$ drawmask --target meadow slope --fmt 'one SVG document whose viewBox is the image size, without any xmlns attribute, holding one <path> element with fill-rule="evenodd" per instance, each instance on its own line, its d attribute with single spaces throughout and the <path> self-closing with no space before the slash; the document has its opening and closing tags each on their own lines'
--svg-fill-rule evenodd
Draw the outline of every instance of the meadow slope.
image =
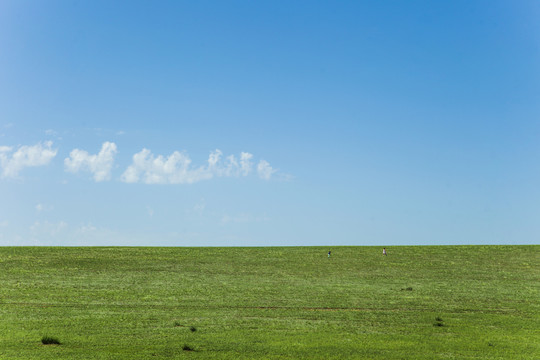
<svg viewBox="0 0 540 360">
<path fill-rule="evenodd" d="M 528 246 L 437 246 L 391 247 L 383 257 L 380 247 L 308 247 L 218 248 L 93 247 L 81 248 L 39 247 L 0 247 L 0 359 L 361 359 L 540 359 L 540 245 Z M 56 337 L 62 345 L 42 345 L 42 336 Z M 332 249 L 332 258 L 327 258 L 327 251 Z"/>
</svg>

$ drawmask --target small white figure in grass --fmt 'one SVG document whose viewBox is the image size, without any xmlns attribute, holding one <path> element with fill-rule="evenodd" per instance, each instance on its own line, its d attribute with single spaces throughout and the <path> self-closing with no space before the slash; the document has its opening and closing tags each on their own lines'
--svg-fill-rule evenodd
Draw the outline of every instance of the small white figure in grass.
<svg viewBox="0 0 540 360">
<path fill-rule="evenodd" d="M 387 253 L 386 248 L 383 248 L 383 255 L 386 256 L 387 256 Z"/>
<path fill-rule="evenodd" d="M 331 251 L 329 251 L 328 254 L 328 258 L 332 257 L 331 256 Z"/>
</svg>

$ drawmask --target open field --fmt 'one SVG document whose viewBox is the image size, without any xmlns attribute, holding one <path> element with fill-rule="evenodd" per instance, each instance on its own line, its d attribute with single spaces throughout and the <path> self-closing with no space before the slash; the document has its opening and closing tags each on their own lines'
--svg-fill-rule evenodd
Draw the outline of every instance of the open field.
<svg viewBox="0 0 540 360">
<path fill-rule="evenodd" d="M 418 246 L 389 248 L 386 258 L 379 247 L 203 248 L 66 248 L 0 247 L 0 359 L 346 359 L 540 359 L 540 246 Z M 62 345 L 42 345 L 42 336 L 56 337 Z M 327 258 L 327 250 L 332 250 L 332 258 Z M 183 350 L 184 344 L 195 351 Z"/>
</svg>

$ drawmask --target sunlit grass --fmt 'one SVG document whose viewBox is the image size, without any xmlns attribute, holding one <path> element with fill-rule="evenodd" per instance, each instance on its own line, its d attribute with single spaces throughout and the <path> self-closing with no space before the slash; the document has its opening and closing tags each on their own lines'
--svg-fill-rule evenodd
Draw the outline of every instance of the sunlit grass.
<svg viewBox="0 0 540 360">
<path fill-rule="evenodd" d="M 333 247 L 331 261 L 326 257 L 330 248 L 316 247 L 267 248 L 38 248 L 32 247 L 0 248 L 0 359 L 173 359 L 185 356 L 202 359 L 440 359 L 457 358 L 492 359 L 536 359 L 540 349 L 538 330 L 540 326 L 540 246 L 440 246 L 436 247 L 394 247 L 385 258 L 376 247 Z M 44 333 L 62 341 L 62 346 L 36 346 Z"/>
</svg>

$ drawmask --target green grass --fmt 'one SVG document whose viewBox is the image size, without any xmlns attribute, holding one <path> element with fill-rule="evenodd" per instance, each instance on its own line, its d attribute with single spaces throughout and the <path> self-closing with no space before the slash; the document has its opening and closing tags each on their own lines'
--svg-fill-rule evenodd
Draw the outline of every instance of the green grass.
<svg viewBox="0 0 540 360">
<path fill-rule="evenodd" d="M 469 246 L 393 247 L 385 258 L 378 247 L 333 247 L 330 260 L 327 247 L 257 248 L 72 248 L 0 247 L 0 359 L 389 359 L 540 359 L 540 246 L 530 246 Z M 41 341 L 44 333 L 61 340 L 61 345 L 44 346 Z"/>
</svg>

